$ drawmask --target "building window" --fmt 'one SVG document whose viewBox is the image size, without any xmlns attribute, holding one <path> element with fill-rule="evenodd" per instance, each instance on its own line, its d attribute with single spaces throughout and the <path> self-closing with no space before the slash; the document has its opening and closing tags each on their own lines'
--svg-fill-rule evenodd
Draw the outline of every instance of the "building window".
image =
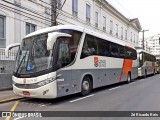
<svg viewBox="0 0 160 120">
<path fill-rule="evenodd" d="M 114 21 L 110 20 L 110 33 L 112 36 L 113 28 L 113 22 Z"/>
<path fill-rule="evenodd" d="M 57 0 L 57 8 L 60 9 L 62 4 L 62 0 Z"/>
<path fill-rule="evenodd" d="M 35 31 L 36 29 L 36 25 L 30 23 L 26 23 L 26 35 Z"/>
<path fill-rule="evenodd" d="M 103 31 L 106 32 L 106 18 L 107 17 L 103 16 Z"/>
<path fill-rule="evenodd" d="M 137 46 L 139 42 L 138 36 L 137 37 Z"/>
<path fill-rule="evenodd" d="M 5 27 L 5 17 L 4 16 L 0 16 L 0 47 L 6 47 L 6 44 L 5 31 L 6 33 L 5 29 L 6 25 Z"/>
<path fill-rule="evenodd" d="M 130 37 L 132 43 L 132 31 L 131 33 L 131 39 Z"/>
<path fill-rule="evenodd" d="M 123 27 L 121 27 L 121 38 L 123 41 Z"/>
<path fill-rule="evenodd" d="M 118 24 L 116 24 L 116 37 L 118 37 Z"/>
<path fill-rule="evenodd" d="M 90 22 L 91 14 L 91 6 L 87 4 L 86 5 L 86 21 L 89 22 Z"/>
<path fill-rule="evenodd" d="M 72 15 L 77 17 L 78 13 L 78 0 L 72 0 Z"/>
<path fill-rule="evenodd" d="M 127 40 L 127 30 L 125 30 L 125 40 Z"/>
<path fill-rule="evenodd" d="M 95 27 L 98 28 L 98 12 L 95 12 Z"/>
</svg>

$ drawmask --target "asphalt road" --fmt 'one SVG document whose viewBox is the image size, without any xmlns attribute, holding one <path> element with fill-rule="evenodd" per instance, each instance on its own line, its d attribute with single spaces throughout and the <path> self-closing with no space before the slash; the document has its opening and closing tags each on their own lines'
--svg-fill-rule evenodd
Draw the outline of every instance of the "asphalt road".
<svg viewBox="0 0 160 120">
<path fill-rule="evenodd" d="M 5 103 L 0 105 L 0 110 L 10 111 L 11 109 L 14 111 L 160 111 L 160 75 L 156 75 L 154 76 L 150 76 L 145 79 L 141 78 L 142 79 L 137 79 L 132 82 L 129 84 L 123 83 L 104 87 L 93 90 L 91 94 L 87 96 L 83 97 L 78 94 L 64 97 L 52 100 L 32 99 L 27 99 Z M 59 120 L 63 119 L 64 120 L 76 120 L 74 119 L 83 120 L 87 119 L 92 120 L 125 120 L 160 120 L 160 114 L 159 117 L 129 117 L 131 118 L 125 117 L 91 117 L 86 118 L 82 117 L 74 118 L 76 117 L 64 117 L 44 118 L 40 118 L 43 120 L 51 120 L 49 119 L 55 120 L 53 119 Z M 28 120 L 28 118 L 22 118 L 18 117 L 14 120 Z M 35 120 L 39 120 L 41 119 L 39 118 L 32 118 Z"/>
</svg>

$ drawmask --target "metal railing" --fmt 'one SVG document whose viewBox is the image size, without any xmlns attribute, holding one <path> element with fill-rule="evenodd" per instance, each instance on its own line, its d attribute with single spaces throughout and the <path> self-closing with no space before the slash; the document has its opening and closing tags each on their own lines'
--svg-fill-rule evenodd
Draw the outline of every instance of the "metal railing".
<svg viewBox="0 0 160 120">
<path fill-rule="evenodd" d="M 7 59 L 5 56 L 5 49 L 4 48 L 0 48 L 0 73 L 12 73 L 12 72 L 14 69 L 15 61 L 17 50 L 10 50 L 9 52 L 9 56 Z"/>
</svg>

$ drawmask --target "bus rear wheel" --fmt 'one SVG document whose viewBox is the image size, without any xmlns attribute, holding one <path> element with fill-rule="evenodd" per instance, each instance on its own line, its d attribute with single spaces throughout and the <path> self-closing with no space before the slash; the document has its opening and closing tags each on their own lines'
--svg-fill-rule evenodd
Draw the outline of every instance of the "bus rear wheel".
<svg viewBox="0 0 160 120">
<path fill-rule="evenodd" d="M 83 79 L 81 86 L 81 93 L 83 96 L 87 95 L 91 92 L 92 88 L 92 84 L 91 79 L 87 76 L 86 75 Z"/>
</svg>

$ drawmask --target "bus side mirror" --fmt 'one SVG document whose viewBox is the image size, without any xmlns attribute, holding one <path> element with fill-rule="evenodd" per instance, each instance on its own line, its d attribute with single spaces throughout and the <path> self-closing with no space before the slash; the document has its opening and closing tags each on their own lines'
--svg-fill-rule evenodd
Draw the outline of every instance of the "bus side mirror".
<svg viewBox="0 0 160 120">
<path fill-rule="evenodd" d="M 12 44 L 6 47 L 5 50 L 5 57 L 7 57 L 8 59 L 9 55 L 9 50 L 13 49 L 12 48 L 20 46 L 20 43 L 15 43 L 13 44 Z"/>
<path fill-rule="evenodd" d="M 58 37 L 71 37 L 71 35 L 69 34 L 57 32 L 52 32 L 54 33 L 50 33 L 48 34 L 47 43 L 47 50 L 52 50 L 53 48 L 53 46 L 56 41 Z"/>
</svg>

